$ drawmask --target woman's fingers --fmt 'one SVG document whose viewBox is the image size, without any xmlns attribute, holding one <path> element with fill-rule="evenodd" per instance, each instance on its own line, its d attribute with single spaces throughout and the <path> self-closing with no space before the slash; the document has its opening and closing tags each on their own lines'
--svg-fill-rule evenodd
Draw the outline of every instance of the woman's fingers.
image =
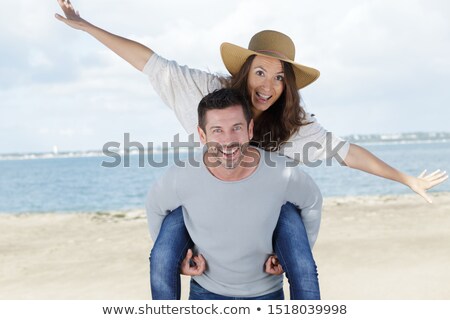
<svg viewBox="0 0 450 320">
<path fill-rule="evenodd" d="M 426 171 L 425 169 L 417 178 L 420 179 L 430 182 L 440 181 L 438 183 L 445 181 L 448 177 L 448 175 L 446 171 L 442 171 L 439 169 L 427 175 L 425 175 Z"/>
<path fill-rule="evenodd" d="M 55 16 L 58 20 L 65 22 L 67 19 L 59 14 L 56 13 Z"/>
<path fill-rule="evenodd" d="M 436 171 L 424 177 L 421 178 L 426 181 L 429 184 L 424 188 L 428 189 L 437 185 L 443 182 L 448 179 L 448 175 L 446 171 L 444 171 L 436 170 Z"/>
<path fill-rule="evenodd" d="M 419 178 L 423 178 L 427 171 L 426 169 L 417 177 Z"/>
<path fill-rule="evenodd" d="M 436 178 L 431 181 L 430 182 L 430 186 L 431 184 L 430 188 L 442 183 L 443 182 L 448 179 L 448 175 L 443 175 L 445 176 L 441 176 Z"/>
<path fill-rule="evenodd" d="M 435 179 L 439 179 L 443 177 L 447 176 L 447 172 L 445 171 L 440 171 L 436 173 L 432 176 L 430 176 L 430 178 Z"/>
<path fill-rule="evenodd" d="M 79 16 L 79 15 L 75 10 L 71 3 L 62 0 L 58 0 L 58 2 L 66 17 L 69 18 L 71 17 L 69 16 Z"/>
<path fill-rule="evenodd" d="M 431 197 L 426 193 L 427 190 L 432 188 L 442 183 L 448 179 L 448 175 L 446 171 L 442 171 L 439 169 L 427 175 L 425 169 L 417 178 L 413 186 L 411 186 L 411 189 L 424 198 L 427 202 L 432 203 Z"/>
<path fill-rule="evenodd" d="M 426 177 L 431 177 L 435 175 L 440 173 L 441 172 L 440 169 L 437 170 L 427 175 Z"/>
</svg>

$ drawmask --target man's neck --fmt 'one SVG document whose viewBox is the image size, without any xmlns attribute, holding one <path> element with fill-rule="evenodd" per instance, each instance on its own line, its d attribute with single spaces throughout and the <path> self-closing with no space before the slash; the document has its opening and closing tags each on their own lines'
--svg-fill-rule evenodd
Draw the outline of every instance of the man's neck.
<svg viewBox="0 0 450 320">
<path fill-rule="evenodd" d="M 217 166 L 206 166 L 210 173 L 215 177 L 220 180 L 225 181 L 237 181 L 242 180 L 248 177 L 258 168 L 260 161 L 261 154 L 255 147 L 249 147 L 243 152 L 243 156 L 238 166 L 234 168 L 226 168 L 221 165 Z"/>
</svg>

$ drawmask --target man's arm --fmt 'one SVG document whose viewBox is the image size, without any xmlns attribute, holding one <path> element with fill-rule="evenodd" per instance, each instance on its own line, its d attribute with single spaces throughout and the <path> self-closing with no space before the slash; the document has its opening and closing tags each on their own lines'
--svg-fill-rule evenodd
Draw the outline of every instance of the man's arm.
<svg viewBox="0 0 450 320">
<path fill-rule="evenodd" d="M 286 200 L 297 206 L 301 211 L 301 217 L 306 230 L 310 245 L 311 249 L 312 248 L 317 238 L 320 226 L 321 219 L 322 205 L 323 200 L 322 195 L 318 187 L 311 177 L 297 167 L 291 169 L 292 170 L 286 193 Z"/>
<path fill-rule="evenodd" d="M 146 203 L 146 208 L 149 231 L 152 239 L 156 241 L 163 221 L 167 214 L 181 205 L 181 202 L 176 191 L 176 185 L 177 175 L 175 167 L 170 167 L 163 176 L 154 183 L 147 196 Z"/>
<path fill-rule="evenodd" d="M 177 178 L 177 171 L 176 167 L 172 167 L 154 184 L 148 194 L 146 202 L 146 208 L 149 231 L 152 239 L 156 241 L 160 231 L 160 229 L 165 217 L 173 210 L 182 205 L 177 193 L 177 188 L 176 184 Z M 201 275 L 206 269 L 206 261 L 202 254 L 194 256 L 192 251 L 190 248 L 180 266 L 180 273 L 184 275 L 195 276 Z"/>
</svg>

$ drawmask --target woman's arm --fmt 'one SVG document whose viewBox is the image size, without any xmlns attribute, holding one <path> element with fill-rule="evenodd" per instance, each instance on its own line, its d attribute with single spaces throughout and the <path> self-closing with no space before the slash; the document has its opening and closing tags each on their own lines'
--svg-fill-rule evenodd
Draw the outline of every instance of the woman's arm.
<svg viewBox="0 0 450 320">
<path fill-rule="evenodd" d="M 146 63 L 153 53 L 151 49 L 137 42 L 115 35 L 95 26 L 87 21 L 81 18 L 78 11 L 75 11 L 70 1 L 57 0 L 64 13 L 65 17 L 55 13 L 55 17 L 69 26 L 75 29 L 84 31 L 91 35 L 133 66 L 138 70 L 142 71 Z"/>
<path fill-rule="evenodd" d="M 365 149 L 355 144 L 350 144 L 349 152 L 344 160 L 345 164 L 351 168 L 357 169 L 388 179 L 402 183 L 410 188 L 430 203 L 432 202 L 431 198 L 426 194 L 427 190 L 447 180 L 448 176 L 445 171 L 443 173 L 439 170 L 425 176 L 426 170 L 417 177 L 410 176 L 403 173 L 390 166 Z"/>
</svg>

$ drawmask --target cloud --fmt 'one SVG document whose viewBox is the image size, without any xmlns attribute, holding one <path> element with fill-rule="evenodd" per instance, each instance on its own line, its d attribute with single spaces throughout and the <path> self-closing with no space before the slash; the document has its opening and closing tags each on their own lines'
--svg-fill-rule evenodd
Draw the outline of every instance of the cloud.
<svg viewBox="0 0 450 320">
<path fill-rule="evenodd" d="M 446 130 L 450 112 L 445 106 L 450 97 L 446 85 L 450 79 L 450 4 L 446 1 L 428 0 L 321 1 L 303 0 L 276 1 L 236 0 L 218 3 L 204 0 L 191 2 L 182 1 L 154 2 L 137 1 L 73 0 L 83 17 L 108 30 L 143 43 L 165 57 L 196 68 L 225 73 L 218 48 L 225 40 L 245 47 L 254 33 L 264 29 L 275 29 L 286 33 L 296 42 L 298 62 L 318 68 L 322 72 L 319 80 L 302 91 L 310 112 L 316 113 L 323 126 L 340 134 L 424 130 Z M 18 0 L 10 3 L 7 10 L 0 11 L 0 71 L 2 75 L 0 79 L 0 134 L 12 138 L 0 142 L 1 152 L 30 151 L 58 144 L 61 149 L 92 149 L 102 145 L 105 141 L 121 139 L 124 132 L 131 132 L 138 139 L 159 141 L 171 139 L 173 134 L 182 130 L 174 116 L 154 93 L 145 77 L 87 34 L 71 29 L 55 19 L 52 14 L 60 11 L 56 1 L 46 2 Z"/>
</svg>

